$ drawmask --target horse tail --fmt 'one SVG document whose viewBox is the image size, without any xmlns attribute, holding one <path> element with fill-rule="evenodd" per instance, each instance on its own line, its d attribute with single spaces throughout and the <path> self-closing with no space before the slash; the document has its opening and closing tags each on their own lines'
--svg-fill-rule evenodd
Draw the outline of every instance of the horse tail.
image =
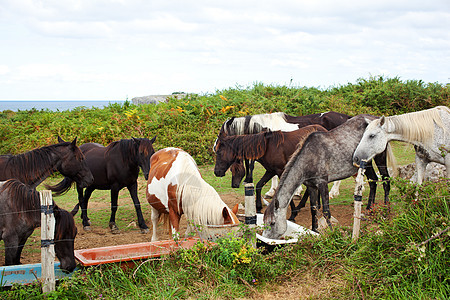
<svg viewBox="0 0 450 300">
<path fill-rule="evenodd" d="M 70 212 L 72 216 L 75 216 L 79 210 L 80 205 L 79 204 L 78 202 L 74 207 L 71 212 Z"/>
<path fill-rule="evenodd" d="M 63 180 L 55 185 L 47 185 L 46 183 L 45 187 L 50 190 L 57 196 L 62 195 L 68 192 L 72 186 L 74 182 L 73 180 L 67 177 L 66 176 Z"/>
<path fill-rule="evenodd" d="M 398 168 L 395 157 L 392 150 L 390 143 L 388 143 L 386 149 L 387 159 L 387 163 L 386 161 L 388 168 L 389 168 L 393 171 L 392 172 L 391 176 L 394 177 L 398 176 Z"/>
</svg>

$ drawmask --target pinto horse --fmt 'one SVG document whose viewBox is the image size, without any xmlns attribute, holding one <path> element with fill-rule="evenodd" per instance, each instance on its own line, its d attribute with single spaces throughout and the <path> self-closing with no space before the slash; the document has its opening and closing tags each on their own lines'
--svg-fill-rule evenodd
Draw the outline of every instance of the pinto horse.
<svg viewBox="0 0 450 300">
<path fill-rule="evenodd" d="M 410 113 L 388 117 L 382 117 L 381 119 L 373 120 L 367 127 L 362 138 L 353 155 L 353 161 L 355 165 L 359 166 L 362 161 L 368 161 L 375 155 L 383 151 L 389 141 L 396 140 L 411 143 L 414 145 L 416 153 L 415 159 L 417 170 L 417 183 L 422 184 L 426 167 L 429 162 L 435 162 L 445 165 L 446 169 L 446 177 L 450 177 L 450 109 L 445 106 L 439 106 L 431 109 Z"/>
<path fill-rule="evenodd" d="M 219 135 L 223 132 L 229 135 L 235 135 L 252 134 L 260 132 L 265 128 L 274 131 L 293 131 L 305 126 L 315 124 L 323 126 L 325 129 L 330 130 L 342 124 L 350 118 L 350 116 L 340 113 L 332 111 L 329 112 L 300 116 L 292 116 L 282 112 L 254 115 L 228 119 L 222 126 Z M 253 177 L 254 161 L 244 160 L 246 177 L 243 182 L 253 182 Z M 272 197 L 278 182 L 277 177 L 274 177 L 272 181 L 272 186 L 266 196 Z M 242 169 L 243 167 L 237 164 L 233 164 L 230 171 Z M 240 183 L 235 176 L 232 187 L 239 187 Z M 216 151 L 218 139 L 217 137 L 214 147 L 214 151 Z M 240 160 L 236 163 L 242 163 Z"/>
<path fill-rule="evenodd" d="M 85 230 L 90 230 L 90 221 L 87 215 L 87 210 L 88 202 L 94 190 L 111 190 L 111 214 L 109 224 L 110 229 L 113 233 L 117 233 L 119 229 L 115 222 L 115 217 L 118 206 L 118 197 L 119 191 L 125 187 L 127 188 L 133 201 L 138 219 L 138 224 L 142 233 L 147 233 L 149 230 L 143 217 L 137 190 L 138 185 L 137 180 L 139 173 L 139 168 L 141 168 L 145 178 L 147 180 L 150 166 L 150 158 L 155 152 L 153 146 L 156 136 L 150 140 L 146 138 L 140 138 L 124 139 L 113 142 L 106 147 L 96 143 L 89 143 L 81 145 L 80 148 L 86 158 L 86 162 L 94 177 L 93 183 L 84 189 L 77 184 L 78 203 L 71 212 L 74 216 L 81 206 L 81 217 L 83 226 Z M 68 185 L 64 181 L 69 179 L 65 178 L 61 184 Z"/>
<path fill-rule="evenodd" d="M 219 136 L 216 151 L 216 161 L 214 170 L 214 174 L 219 177 L 224 176 L 227 169 L 237 160 L 241 160 L 248 159 L 257 161 L 264 167 L 266 171 L 256 186 L 256 208 L 258 213 L 262 211 L 261 194 L 262 187 L 275 175 L 280 177 L 291 155 L 295 152 L 298 144 L 314 131 L 326 131 L 325 128 L 319 125 L 309 125 L 296 130 L 288 132 L 280 131 L 267 131 L 255 134 L 247 135 L 226 135 L 223 131 Z M 291 215 L 290 220 L 294 219 L 297 213 L 293 203 L 291 200 Z"/>
<path fill-rule="evenodd" d="M 22 251 L 28 238 L 33 232 L 35 228 L 40 227 L 41 221 L 40 198 L 39 194 L 35 189 L 30 187 L 15 179 L 0 182 L 0 239 L 4 240 L 5 248 L 5 265 L 19 265 Z M 76 266 L 74 254 L 74 241 L 77 231 L 73 217 L 70 213 L 54 204 L 53 210 L 56 222 L 55 231 L 55 253 L 60 262 L 60 268 L 70 272 L 74 270 Z"/>
<path fill-rule="evenodd" d="M 5 180 L 15 178 L 26 184 L 32 188 L 35 188 L 49 176 L 56 171 L 76 182 L 84 188 L 93 182 L 93 177 L 80 150 L 76 145 L 76 138 L 71 142 L 65 142 L 58 136 L 59 143 L 39 148 L 17 155 L 0 155 L 0 180 Z M 56 193 L 60 193 L 66 188 L 60 185 L 54 186 L 45 186 Z"/>
<path fill-rule="evenodd" d="M 196 225 L 211 225 L 238 224 L 239 222 L 235 214 L 237 210 L 237 205 L 232 211 L 222 200 L 216 190 L 203 179 L 193 158 L 183 150 L 175 148 L 166 148 L 156 152 L 151 159 L 151 164 L 146 193 L 147 200 L 150 204 L 152 208 L 152 217 L 153 228 L 152 241 L 158 241 L 157 230 L 157 224 L 161 216 L 165 216 L 164 223 L 170 222 L 172 236 L 178 235 L 180 220 L 182 213 L 186 215 L 187 220 L 191 221 Z M 189 224 L 186 235 L 192 230 Z"/>
<path fill-rule="evenodd" d="M 358 168 L 353 165 L 352 156 L 370 120 L 378 118 L 370 115 L 358 115 L 332 130 L 325 132 L 315 132 L 310 134 L 292 155 L 280 179 L 280 183 L 272 201 L 264 212 L 264 224 L 271 226 L 263 232 L 263 236 L 274 239 L 279 238 L 287 229 L 286 215 L 287 207 L 296 188 L 301 184 L 305 184 L 310 192 L 310 196 L 312 220 L 312 230 L 317 232 L 318 224 L 316 215 L 319 193 L 322 199 L 323 213 L 329 226 L 331 226 L 328 192 L 328 182 L 344 179 L 353 175 L 357 172 Z M 374 158 L 383 179 L 389 179 L 387 169 L 386 162 L 393 162 L 393 156 L 389 143 L 384 151 Z M 370 161 L 367 165 L 365 175 L 370 179 L 369 183 L 370 189 L 368 208 L 372 205 L 375 198 L 376 182 L 378 178 Z M 385 195 L 385 204 L 388 200 L 390 183 L 386 180 L 383 184 Z"/>
</svg>

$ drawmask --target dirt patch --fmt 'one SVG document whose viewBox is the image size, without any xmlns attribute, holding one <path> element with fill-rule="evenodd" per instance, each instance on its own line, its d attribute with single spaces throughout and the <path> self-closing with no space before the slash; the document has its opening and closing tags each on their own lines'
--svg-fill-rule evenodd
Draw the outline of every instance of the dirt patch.
<svg viewBox="0 0 450 300">
<path fill-rule="evenodd" d="M 75 216 L 78 232 L 75 242 L 75 249 L 83 249 L 146 242 L 151 241 L 152 228 L 150 216 L 150 207 L 143 204 L 143 208 L 145 220 L 150 229 L 149 234 L 142 234 L 137 226 L 134 214 L 129 220 L 125 222 L 125 226 L 121 226 L 121 233 L 114 234 L 109 230 L 107 220 L 92 220 L 91 231 L 85 231 L 81 224 L 79 213 Z M 40 262 L 40 229 L 38 228 L 28 241 L 21 258 L 21 262 L 25 264 Z M 335 205 L 331 207 L 332 214 L 339 222 L 343 226 L 352 226 L 353 207 L 350 205 Z M 311 228 L 311 217 L 308 205 L 301 210 L 295 219 L 296 223 L 307 228 Z M 244 204 L 244 197 L 236 194 L 221 194 L 223 200 L 230 208 L 239 203 Z M 93 198 L 89 204 L 89 210 L 104 210 L 109 217 L 110 205 L 108 202 L 97 202 Z M 161 223 L 158 227 L 158 234 L 161 239 L 168 239 L 171 237 Z M 181 232 L 184 233 L 187 224 L 185 218 L 182 216 L 181 227 Z M 0 265 L 4 265 L 4 250 L 0 252 Z M 245 214 L 244 209 L 240 209 L 239 213 Z M 145 197 L 140 197 L 141 199 L 145 201 Z M 118 212 L 117 217 L 121 217 Z M 295 200 L 296 204 L 299 202 Z"/>
</svg>

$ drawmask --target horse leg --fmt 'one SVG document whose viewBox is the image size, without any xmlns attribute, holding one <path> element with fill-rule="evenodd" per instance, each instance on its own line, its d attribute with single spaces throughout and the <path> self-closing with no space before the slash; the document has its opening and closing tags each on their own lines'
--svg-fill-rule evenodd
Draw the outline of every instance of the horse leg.
<svg viewBox="0 0 450 300">
<path fill-rule="evenodd" d="M 377 176 L 373 167 L 372 162 L 369 162 L 366 168 L 365 174 L 368 179 L 369 187 L 369 194 L 368 203 L 366 209 L 368 210 L 372 209 L 373 206 L 375 202 L 375 200 L 377 185 L 378 176 Z"/>
<path fill-rule="evenodd" d="M 329 193 L 329 199 L 336 198 L 340 193 L 339 191 L 341 182 L 340 180 L 338 181 L 333 182 L 333 185 Z"/>
<path fill-rule="evenodd" d="M 10 233 L 3 236 L 2 239 L 4 240 L 5 250 L 5 266 L 14 265 L 20 264 L 20 254 L 19 256 L 17 255 L 19 246 L 19 239 L 16 233 L 14 232 L 15 233 Z"/>
<path fill-rule="evenodd" d="M 311 230 L 315 232 L 318 232 L 318 224 L 317 213 L 318 209 L 317 206 L 318 196 L 318 192 L 317 188 L 313 187 L 308 187 L 307 190 L 309 190 L 310 202 L 310 207 L 312 223 Z"/>
<path fill-rule="evenodd" d="M 263 187 L 274 175 L 274 173 L 270 172 L 266 170 L 266 171 L 263 176 L 257 184 L 256 187 L 256 207 L 257 213 L 261 213 L 262 208 L 261 195 L 261 191 Z"/>
<path fill-rule="evenodd" d="M 33 232 L 34 231 L 32 228 L 31 230 L 27 230 L 25 233 L 21 233 L 19 236 L 19 243 L 17 249 L 15 261 L 15 264 L 20 264 L 20 259 L 22 251 L 25 245 L 28 238 Z"/>
<path fill-rule="evenodd" d="M 425 173 L 426 167 L 429 162 L 423 155 L 421 155 L 420 149 L 417 148 L 419 147 L 415 147 L 416 149 L 415 161 L 416 165 L 417 175 L 417 184 L 422 184 L 425 176 Z"/>
<path fill-rule="evenodd" d="M 88 202 L 91 195 L 94 190 L 93 188 L 87 187 L 84 192 L 84 196 L 80 199 L 79 197 L 79 202 L 81 209 L 81 217 L 84 230 L 88 231 L 92 229 L 90 227 L 91 223 L 89 217 L 88 219 L 87 210 Z M 81 190 L 81 196 L 82 194 L 82 188 Z M 79 196 L 80 198 L 80 193 Z"/>
<path fill-rule="evenodd" d="M 277 188 L 279 180 L 278 176 L 274 176 L 272 179 L 271 183 L 271 187 L 267 193 L 265 194 L 265 198 L 272 198 L 274 196 L 276 188 Z"/>
<path fill-rule="evenodd" d="M 83 195 L 83 188 L 80 188 L 78 184 L 77 183 L 76 187 L 78 198 L 78 202 L 74 207 L 71 212 L 72 216 L 74 216 L 78 213 L 80 206 L 81 201 L 82 203 Z"/>
<path fill-rule="evenodd" d="M 115 222 L 115 217 L 118 207 L 118 199 L 119 189 L 114 187 L 112 187 L 111 190 L 111 213 L 110 217 L 109 226 L 110 229 L 113 234 L 121 232 L 120 231 L 118 227 Z"/>
<path fill-rule="evenodd" d="M 158 240 L 157 233 L 157 227 L 160 215 L 160 213 L 155 208 L 151 207 L 151 211 L 152 229 L 153 227 L 151 242 L 156 241 Z"/>
<path fill-rule="evenodd" d="M 384 197 L 384 203 L 387 205 L 389 203 L 390 183 L 390 178 L 387 165 L 387 155 L 386 151 L 385 151 L 380 154 L 375 156 L 374 159 L 375 163 L 377 166 L 383 181 Z"/>
<path fill-rule="evenodd" d="M 253 173 L 255 161 L 253 160 L 249 160 L 245 159 L 244 161 L 245 161 L 246 172 L 246 176 L 244 180 L 245 183 L 253 183 Z"/>
<path fill-rule="evenodd" d="M 331 227 L 332 229 L 331 218 L 331 214 L 329 206 L 329 199 L 328 182 L 322 182 L 318 184 L 319 194 L 320 194 L 320 198 L 322 198 L 322 202 L 323 208 L 322 207 L 323 214 L 330 229 Z"/>
<path fill-rule="evenodd" d="M 133 201 L 136 212 L 137 215 L 139 228 L 141 229 L 141 233 L 145 234 L 149 232 L 148 226 L 146 225 L 142 212 L 140 202 L 138 198 L 137 187 L 137 182 L 136 182 L 131 185 L 127 187 Z"/>
<path fill-rule="evenodd" d="M 301 209 L 302 208 L 304 208 L 309 197 L 310 193 L 308 188 L 307 188 L 298 205 L 292 209 L 292 205 L 291 208 L 291 215 L 289 218 L 290 221 L 295 221 L 295 217 L 297 216 Z M 293 203 L 293 202 L 291 199 L 291 203 Z"/>
</svg>

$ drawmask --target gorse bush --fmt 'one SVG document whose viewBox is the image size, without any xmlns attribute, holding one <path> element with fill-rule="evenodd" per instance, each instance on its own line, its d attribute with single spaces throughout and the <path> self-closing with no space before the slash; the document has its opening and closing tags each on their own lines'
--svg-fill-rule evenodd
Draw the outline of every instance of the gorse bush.
<svg viewBox="0 0 450 300">
<path fill-rule="evenodd" d="M 445 85 L 414 80 L 404 82 L 397 78 L 372 77 L 368 79 L 359 79 L 356 84 L 349 84 L 324 90 L 308 87 L 267 86 L 257 83 L 248 88 L 236 87 L 227 89 L 208 95 L 189 95 L 182 99 L 171 99 L 166 103 L 142 105 L 134 105 L 127 101 L 123 104 L 111 104 L 103 109 L 80 107 L 70 111 L 53 112 L 48 110 L 4 111 L 0 113 L 0 154 L 16 154 L 49 144 L 56 143 L 58 134 L 66 140 L 78 137 L 79 144 L 90 142 L 95 142 L 105 145 L 121 138 L 158 136 L 155 145 L 157 149 L 171 146 L 181 148 L 191 154 L 199 164 L 212 163 L 214 159 L 212 147 L 221 125 L 227 118 L 263 113 L 282 111 L 292 115 L 303 115 L 333 110 L 351 115 L 366 113 L 377 115 L 389 115 L 410 112 L 429 108 L 439 105 L 450 105 L 449 88 Z"/>
</svg>

